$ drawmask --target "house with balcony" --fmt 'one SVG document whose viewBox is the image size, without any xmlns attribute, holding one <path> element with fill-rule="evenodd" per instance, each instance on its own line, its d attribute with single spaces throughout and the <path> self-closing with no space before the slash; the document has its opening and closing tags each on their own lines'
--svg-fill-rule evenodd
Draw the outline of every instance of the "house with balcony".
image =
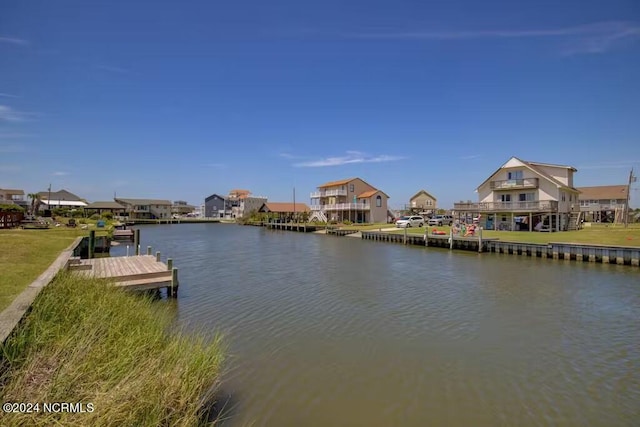
<svg viewBox="0 0 640 427">
<path fill-rule="evenodd" d="M 4 189 L 0 188 L 0 204 L 14 204 L 18 205 L 26 210 L 29 206 L 28 201 L 24 199 L 25 194 L 23 189 Z"/>
<path fill-rule="evenodd" d="M 406 211 L 413 215 L 430 215 L 434 214 L 437 208 L 436 205 L 437 199 L 426 191 L 424 190 L 420 190 L 410 199 L 409 204 L 405 206 L 405 211 Z"/>
<path fill-rule="evenodd" d="M 172 202 L 168 200 L 150 199 L 140 199 L 116 198 L 114 201 L 123 206 L 127 215 L 130 219 L 160 219 L 171 218 L 171 214 Z"/>
<path fill-rule="evenodd" d="M 458 217 L 480 216 L 479 224 L 486 229 L 525 231 L 561 231 L 577 228 L 580 220 L 579 191 L 573 185 L 573 175 L 577 170 L 570 166 L 527 161 L 512 157 L 477 187 L 478 202 L 462 202 L 454 204 L 454 215 Z"/>
<path fill-rule="evenodd" d="M 388 195 L 359 178 L 351 178 L 330 182 L 318 186 L 317 191 L 310 193 L 312 214 L 309 220 L 328 221 L 337 221 L 341 222 L 348 220 L 354 223 L 366 223 L 387 222 L 389 217 L 388 208 Z"/>
<path fill-rule="evenodd" d="M 196 207 L 187 203 L 187 202 L 182 200 L 178 200 L 173 202 L 171 209 L 171 215 L 183 216 L 189 214 L 193 214 Z"/>
<path fill-rule="evenodd" d="M 589 222 L 604 222 L 613 223 L 624 222 L 624 214 L 628 197 L 628 185 L 610 185 L 606 186 L 577 187 L 580 192 L 579 199 L 580 210 L 584 216 L 584 221 Z"/>
</svg>

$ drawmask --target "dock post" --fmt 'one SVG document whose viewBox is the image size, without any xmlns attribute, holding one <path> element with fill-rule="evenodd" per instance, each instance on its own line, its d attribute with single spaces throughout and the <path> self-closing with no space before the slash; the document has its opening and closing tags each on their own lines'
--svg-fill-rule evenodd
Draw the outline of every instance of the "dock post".
<svg viewBox="0 0 640 427">
<path fill-rule="evenodd" d="M 171 296 L 174 298 L 178 297 L 177 296 L 179 283 L 178 282 L 178 269 L 174 267 L 175 268 L 172 268 L 171 291 Z"/>
<path fill-rule="evenodd" d="M 173 260 L 172 258 L 168 258 L 167 261 L 167 269 L 171 271 L 172 271 L 173 265 Z"/>
<path fill-rule="evenodd" d="M 404 231 L 404 239 L 403 244 L 406 245 L 407 243 L 407 227 L 405 224 Z"/>
<path fill-rule="evenodd" d="M 452 250 L 453 248 L 453 230 L 451 227 L 450 231 L 449 244 L 449 249 Z"/>
<path fill-rule="evenodd" d="M 127 244 L 126 251 L 126 256 L 129 257 L 129 250 L 130 246 L 128 245 Z"/>
<path fill-rule="evenodd" d="M 135 229 L 134 232 L 134 241 L 135 255 L 140 255 L 140 231 L 139 229 Z"/>
<path fill-rule="evenodd" d="M 152 255 L 152 248 L 151 246 L 147 246 L 147 255 Z"/>
<path fill-rule="evenodd" d="M 428 231 L 429 230 L 425 229 L 424 240 L 424 244 L 427 248 L 428 246 Z"/>
<path fill-rule="evenodd" d="M 96 234 L 95 230 L 90 230 L 89 235 L 89 240 L 88 245 L 89 243 L 88 254 L 88 258 L 90 259 L 94 258 L 95 248 L 96 238 L 95 234 Z"/>
<path fill-rule="evenodd" d="M 478 246 L 478 251 L 480 254 L 483 250 L 482 241 L 482 234 L 483 228 L 481 227 L 479 227 L 478 243 L 479 247 Z"/>
<path fill-rule="evenodd" d="M 161 260 L 161 253 L 162 252 L 158 251 L 156 253 L 156 262 L 160 262 Z"/>
</svg>

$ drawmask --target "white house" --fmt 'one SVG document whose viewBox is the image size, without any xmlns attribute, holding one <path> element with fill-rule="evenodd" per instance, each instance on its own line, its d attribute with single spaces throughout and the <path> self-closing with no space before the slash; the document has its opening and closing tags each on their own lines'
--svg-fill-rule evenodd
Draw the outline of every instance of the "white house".
<svg viewBox="0 0 640 427">
<path fill-rule="evenodd" d="M 478 203 L 462 202 L 454 204 L 454 213 L 461 215 L 480 215 L 480 225 L 486 229 L 534 231 L 560 231 L 576 228 L 580 217 L 580 208 L 578 198 L 579 192 L 573 185 L 573 175 L 577 170 L 570 166 L 527 161 L 512 157 L 477 187 Z"/>
</svg>

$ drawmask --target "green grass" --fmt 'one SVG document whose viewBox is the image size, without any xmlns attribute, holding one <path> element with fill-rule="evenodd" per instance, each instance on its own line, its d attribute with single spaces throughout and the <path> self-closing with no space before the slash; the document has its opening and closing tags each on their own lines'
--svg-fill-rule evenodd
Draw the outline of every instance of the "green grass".
<svg viewBox="0 0 640 427">
<path fill-rule="evenodd" d="M 490 238 L 498 238 L 503 241 L 507 241 L 529 243 L 543 243 L 556 242 L 624 246 L 640 246 L 640 224 L 633 224 L 626 228 L 620 225 L 611 226 L 596 225 L 575 231 L 556 232 L 552 233 L 544 232 L 510 231 L 503 231 L 483 230 L 483 237 Z M 430 234 L 433 228 L 449 233 L 450 227 L 446 226 L 440 226 L 436 227 L 430 226 L 431 227 L 413 228 L 409 228 L 406 232 L 414 234 L 424 234 L 426 228 Z M 395 233 L 403 233 L 404 229 L 398 229 Z"/>
<path fill-rule="evenodd" d="M 223 355 L 219 336 L 208 342 L 204 338 L 170 333 L 174 320 L 173 305 L 130 293 L 94 280 L 88 280 L 62 273 L 37 297 L 31 312 L 2 348 L 5 359 L 0 396 L 1 402 L 70 402 L 93 403 L 94 411 L 90 413 L 49 413 L 15 414 L 0 413 L 0 425 L 9 427 L 26 425 L 35 426 L 63 425 L 69 426 L 193 426 L 202 424 L 203 411 L 211 402 L 218 383 Z"/>
<path fill-rule="evenodd" d="M 365 231 L 370 230 L 376 230 L 388 228 L 395 227 L 395 224 L 381 223 L 375 223 L 371 224 L 358 224 L 344 225 L 339 227 L 340 229 Z"/>
<path fill-rule="evenodd" d="M 13 300 L 19 294 L 34 280 L 47 269 L 50 264 L 58 257 L 60 253 L 72 243 L 76 237 L 89 234 L 86 230 L 63 228 L 44 229 L 46 230 L 24 230 L 20 229 L 0 230 L 0 276 L 0 310 L 6 308 Z"/>
</svg>

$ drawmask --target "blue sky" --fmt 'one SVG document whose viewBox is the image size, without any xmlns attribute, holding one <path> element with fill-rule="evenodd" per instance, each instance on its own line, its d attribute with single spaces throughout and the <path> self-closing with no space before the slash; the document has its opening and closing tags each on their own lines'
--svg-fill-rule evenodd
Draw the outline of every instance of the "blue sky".
<svg viewBox="0 0 640 427">
<path fill-rule="evenodd" d="M 19 1 L 0 4 L 0 186 L 35 191 L 64 188 L 90 200 L 108 200 L 114 196 L 182 199 L 196 204 L 212 193 L 224 193 L 233 188 L 245 188 L 276 201 L 289 201 L 295 185 L 297 200 L 308 201 L 308 194 L 324 181 L 359 176 L 391 195 L 390 206 L 400 206 L 421 188 L 431 192 L 445 208 L 459 200 L 476 199 L 474 188 L 513 155 L 528 160 L 576 166 L 575 185 L 625 184 L 631 167 L 640 168 L 640 5 L 637 0 L 491 1 L 260 1 Z M 640 191 L 633 191 L 634 205 L 640 205 Z"/>
</svg>

